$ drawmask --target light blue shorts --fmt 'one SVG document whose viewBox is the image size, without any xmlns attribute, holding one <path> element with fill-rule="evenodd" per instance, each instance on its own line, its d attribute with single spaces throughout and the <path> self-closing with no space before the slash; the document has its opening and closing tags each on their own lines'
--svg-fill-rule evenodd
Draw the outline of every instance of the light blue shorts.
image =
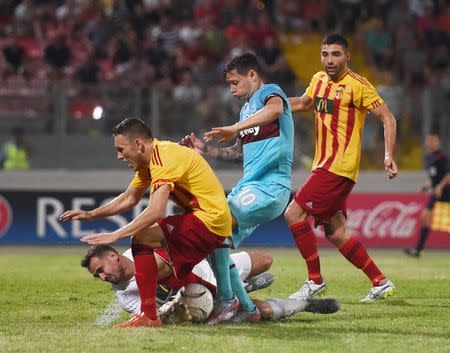
<svg viewBox="0 0 450 353">
<path fill-rule="evenodd" d="M 280 216 L 287 206 L 289 201 L 291 192 L 290 188 L 281 185 L 277 183 L 253 181 L 236 185 L 227 198 L 231 211 L 237 221 L 238 225 L 233 231 L 232 237 L 234 248 L 237 248 L 241 242 L 254 232 L 257 227 L 262 223 L 266 223 Z"/>
</svg>

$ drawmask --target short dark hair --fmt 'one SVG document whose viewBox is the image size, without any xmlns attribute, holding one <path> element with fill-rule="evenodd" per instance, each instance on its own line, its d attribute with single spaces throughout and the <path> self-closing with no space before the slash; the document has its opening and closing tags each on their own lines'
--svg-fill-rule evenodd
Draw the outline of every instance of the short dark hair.
<svg viewBox="0 0 450 353">
<path fill-rule="evenodd" d="M 133 137 L 137 137 L 149 139 L 153 139 L 152 134 L 150 129 L 142 120 L 134 118 L 127 118 L 118 124 L 113 128 L 113 135 L 124 135 Z"/>
<path fill-rule="evenodd" d="M 224 71 L 224 75 L 234 70 L 236 70 L 238 74 L 242 75 L 246 75 L 249 71 L 253 69 L 258 75 L 262 75 L 262 69 L 260 64 L 257 58 L 253 53 L 245 52 L 241 54 L 232 58 L 225 66 Z"/>
<path fill-rule="evenodd" d="M 439 138 L 440 138 L 440 134 L 438 129 L 436 128 L 431 129 L 427 134 L 430 135 L 435 136 Z"/>
<path fill-rule="evenodd" d="M 328 35 L 323 39 L 322 44 L 323 45 L 327 45 L 336 44 L 340 45 L 347 50 L 349 49 L 348 40 L 347 42 L 346 38 L 339 34 L 335 33 L 333 34 Z"/>
<path fill-rule="evenodd" d="M 91 260 L 94 256 L 99 258 L 103 257 L 110 252 L 118 253 L 115 249 L 110 246 L 106 245 L 95 245 L 91 247 L 90 247 L 84 258 L 81 261 L 81 266 L 85 268 L 89 268 Z"/>
</svg>

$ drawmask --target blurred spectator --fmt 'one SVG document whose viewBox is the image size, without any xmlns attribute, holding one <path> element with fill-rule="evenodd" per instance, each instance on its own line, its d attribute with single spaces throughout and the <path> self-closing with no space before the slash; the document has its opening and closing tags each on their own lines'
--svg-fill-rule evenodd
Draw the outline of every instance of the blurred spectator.
<svg viewBox="0 0 450 353">
<path fill-rule="evenodd" d="M 125 64 L 132 58 L 134 54 L 131 49 L 128 40 L 121 35 L 112 38 L 108 46 L 108 53 L 109 51 L 108 57 L 110 57 L 114 68 L 115 67 Z"/>
<path fill-rule="evenodd" d="M 410 48 L 406 50 L 403 54 L 402 61 L 402 66 L 404 70 L 405 77 L 405 81 L 409 87 L 415 88 L 419 88 L 423 86 L 425 82 L 426 56 L 419 40 L 414 39 Z"/>
<path fill-rule="evenodd" d="M 174 54 L 175 48 L 179 45 L 181 40 L 179 31 L 173 23 L 170 15 L 166 14 L 161 18 L 160 23 L 151 30 L 151 34 L 161 45 L 164 50 L 167 54 L 171 56 Z"/>
<path fill-rule="evenodd" d="M 303 10 L 305 17 L 309 20 L 310 24 L 310 28 L 316 31 L 323 31 L 325 27 L 324 23 L 326 15 L 327 6 L 327 0 L 303 0 L 302 3 Z"/>
<path fill-rule="evenodd" d="M 401 126 L 401 118 L 404 113 L 403 109 L 405 102 L 404 103 L 405 92 L 403 87 L 398 83 L 394 74 L 392 71 L 384 71 L 380 74 L 383 83 L 376 87 L 379 94 L 383 99 L 390 109 L 397 121 L 397 131 L 402 131 Z"/>
<path fill-rule="evenodd" d="M 238 16 L 224 29 L 224 33 L 227 40 L 228 46 L 229 48 L 238 47 L 241 43 L 246 42 L 244 43 L 249 43 L 249 34 L 246 25 L 244 24 L 242 16 Z"/>
<path fill-rule="evenodd" d="M 204 56 L 198 56 L 196 60 L 193 63 L 192 67 L 192 71 L 193 79 L 194 83 L 204 90 L 208 90 L 209 87 L 217 82 L 217 74 L 214 66 L 212 65 L 210 60 Z"/>
<path fill-rule="evenodd" d="M 94 52 L 86 54 L 84 59 L 76 72 L 75 77 L 79 83 L 88 85 L 92 85 L 96 84 L 100 82 L 103 76 L 102 75 L 101 69 L 96 60 Z"/>
<path fill-rule="evenodd" d="M 450 4 L 447 2 L 446 6 L 441 10 L 437 19 L 440 29 L 445 32 L 449 37 L 450 35 Z"/>
<path fill-rule="evenodd" d="M 76 0 L 64 0 L 64 2 L 59 6 L 57 8 L 55 12 L 55 15 L 58 21 L 61 22 L 68 20 L 71 17 L 77 17 L 82 13 L 82 9 L 80 5 L 79 4 L 78 5 Z"/>
<path fill-rule="evenodd" d="M 394 2 L 393 1 L 393 6 L 388 13 L 382 15 L 387 19 L 387 23 L 389 30 L 393 31 L 399 26 L 405 26 L 411 34 L 413 26 L 413 18 L 410 16 L 408 16 L 409 9 L 408 8 L 408 0 L 399 0 Z"/>
<path fill-rule="evenodd" d="M 258 14 L 256 23 L 253 26 L 253 19 L 249 18 L 249 25 L 247 25 L 247 33 L 248 31 L 250 41 L 253 47 L 256 48 L 260 47 L 264 43 L 266 39 L 271 38 L 275 40 L 277 36 L 276 32 L 271 25 L 269 16 L 265 13 L 262 12 Z"/>
<path fill-rule="evenodd" d="M 158 75 L 160 74 L 161 69 L 162 65 L 168 58 L 168 56 L 156 39 L 150 38 L 145 44 L 145 55 L 148 63 L 156 68 Z"/>
<path fill-rule="evenodd" d="M 392 59 L 393 55 L 392 48 L 392 37 L 391 33 L 387 30 L 381 19 L 377 18 L 373 22 L 371 28 L 368 29 L 366 36 L 366 41 L 369 51 L 370 55 L 374 58 L 375 62 L 378 67 L 390 67 L 392 64 Z"/>
<path fill-rule="evenodd" d="M 422 33 L 429 31 L 431 27 L 434 20 L 432 3 L 424 7 L 423 10 L 422 15 L 418 16 L 416 19 L 416 28 Z"/>
<path fill-rule="evenodd" d="M 261 59 L 260 62 L 263 68 L 267 73 L 273 71 L 275 63 L 277 62 L 282 54 L 281 50 L 277 44 L 275 37 L 268 37 L 264 40 L 263 45 L 257 52 L 258 57 Z"/>
<path fill-rule="evenodd" d="M 442 45 L 448 45 L 450 38 L 440 27 L 438 22 L 434 20 L 434 21 L 431 22 L 431 26 L 428 29 L 424 34 L 424 38 L 427 45 L 430 49 L 434 49 L 441 46 Z"/>
<path fill-rule="evenodd" d="M 181 103 L 185 103 L 194 104 L 200 100 L 201 95 L 201 91 L 199 87 L 194 84 L 193 80 L 192 73 L 188 68 L 180 72 L 179 80 L 178 84 L 174 88 L 173 94 L 175 100 Z"/>
<path fill-rule="evenodd" d="M 47 75 L 49 79 L 63 79 L 68 70 L 72 54 L 70 49 L 67 44 L 65 34 L 61 32 L 55 35 L 44 51 L 45 60 L 47 64 Z"/>
<path fill-rule="evenodd" d="M 188 68 L 179 73 L 179 78 L 177 83 L 173 90 L 173 97 L 176 104 L 175 110 L 179 115 L 183 117 L 183 124 L 185 131 L 199 131 L 202 127 L 202 123 L 197 115 L 197 106 L 200 101 L 201 95 L 201 90 L 193 81 L 192 73 Z"/>
<path fill-rule="evenodd" d="M 290 32 L 295 32 L 300 31 L 307 26 L 307 21 L 304 19 L 301 7 L 300 1 L 294 0 L 286 0 L 279 3 L 277 7 L 276 19 L 277 23 L 283 31 Z"/>
<path fill-rule="evenodd" d="M 205 39 L 203 35 L 201 35 L 197 40 L 189 45 L 187 45 L 185 52 L 184 50 L 184 55 L 186 59 L 193 63 L 194 62 L 196 61 L 198 57 L 203 57 L 207 59 L 205 60 L 211 60 L 213 59 L 213 55 L 211 54 Z"/>
<path fill-rule="evenodd" d="M 270 74 L 271 80 L 269 81 L 277 82 L 283 90 L 288 96 L 294 96 L 296 92 L 296 83 L 297 79 L 289 64 L 284 56 L 280 56 L 273 68 L 272 72 Z"/>
<path fill-rule="evenodd" d="M 10 75 L 16 75 L 23 76 L 27 81 L 30 79 L 31 73 L 30 69 L 26 66 L 27 55 L 25 50 L 18 41 L 17 37 L 13 34 L 5 45 L 2 50 L 4 61 L 3 60 L 4 65 L 1 69 L 1 73 L 3 80 L 7 79 Z"/>
<path fill-rule="evenodd" d="M 95 17 L 86 24 L 84 28 L 84 32 L 87 37 L 91 42 L 97 53 L 97 57 L 105 56 L 105 45 L 118 31 L 117 25 L 105 13 L 100 11 L 101 12 L 96 13 Z"/>
<path fill-rule="evenodd" d="M 29 164 L 30 149 L 24 138 L 24 129 L 21 127 L 16 127 L 11 131 L 13 139 L 5 143 L 0 151 L 0 167 L 6 170 L 24 170 L 29 169 L 30 165 Z"/>
<path fill-rule="evenodd" d="M 222 57 L 226 48 L 227 42 L 224 32 L 215 27 L 213 23 L 205 22 L 204 25 L 204 35 L 205 43 L 213 57 L 217 59 Z"/>
<path fill-rule="evenodd" d="M 147 64 L 140 55 L 135 55 L 127 62 L 123 64 L 118 66 L 116 70 L 116 75 L 120 83 L 126 86 L 135 88 L 136 87 L 142 88 L 150 86 L 156 82 L 156 71 L 154 67 Z"/>
<path fill-rule="evenodd" d="M 207 89 L 205 98 L 199 103 L 199 111 L 201 118 L 202 126 L 206 128 L 214 126 L 221 126 L 228 123 L 226 114 L 223 106 L 220 100 L 220 92 L 216 89 Z"/>
<path fill-rule="evenodd" d="M 432 0 L 408 0 L 409 6 L 409 11 L 415 18 L 419 18 L 424 16 L 426 12 L 426 9 L 431 7 L 434 5 L 433 4 Z"/>
<path fill-rule="evenodd" d="M 196 45 L 197 42 L 202 40 L 203 38 L 203 28 L 198 26 L 194 21 L 188 21 L 184 23 L 183 23 L 179 29 L 181 41 L 187 45 L 190 46 Z"/>
<path fill-rule="evenodd" d="M 357 19 L 360 17 L 362 8 L 362 0 L 339 0 L 337 5 L 338 12 L 341 17 L 341 26 L 343 34 L 350 34 L 354 33 L 356 27 Z"/>
<path fill-rule="evenodd" d="M 36 8 L 32 0 L 22 0 L 16 7 L 14 10 L 14 23 L 15 31 L 19 34 L 23 36 L 34 37 L 34 34 L 37 23 Z"/>
<path fill-rule="evenodd" d="M 438 74 L 440 74 L 444 73 L 447 67 L 449 67 L 450 63 L 450 57 L 449 46 L 445 44 L 441 44 L 440 46 L 433 51 L 433 54 L 431 58 L 430 66 L 433 71 Z"/>
<path fill-rule="evenodd" d="M 215 0 L 204 0 L 196 7 L 195 12 L 195 16 L 196 20 L 205 20 L 210 22 L 215 23 L 217 22 L 220 15 L 221 9 L 220 2 Z"/>
<path fill-rule="evenodd" d="M 234 19 L 242 14 L 242 5 L 240 0 L 223 0 L 222 3 L 220 14 L 220 19 L 218 23 L 220 27 L 224 28 L 231 24 Z M 212 24 L 213 22 L 209 21 L 205 21 Z"/>
</svg>

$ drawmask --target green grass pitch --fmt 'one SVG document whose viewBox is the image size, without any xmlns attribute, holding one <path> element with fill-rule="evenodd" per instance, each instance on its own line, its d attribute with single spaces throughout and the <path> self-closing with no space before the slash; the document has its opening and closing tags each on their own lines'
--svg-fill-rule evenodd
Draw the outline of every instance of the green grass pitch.
<svg viewBox="0 0 450 353">
<path fill-rule="evenodd" d="M 224 325 L 212 327 L 188 324 L 157 328 L 145 328 L 122 330 L 94 325 L 95 319 L 100 316 L 113 295 L 109 285 L 93 279 L 78 263 L 87 248 L 29 247 L 25 248 L 1 246 L 0 251 L 0 352 L 204 352 L 284 352 L 450 352 L 450 255 L 449 251 L 429 252 L 421 259 L 408 258 L 398 250 L 370 249 L 370 253 L 381 269 L 393 280 L 397 287 L 396 295 L 384 301 L 368 304 L 358 303 L 370 288 L 370 283 L 360 271 L 355 269 L 335 250 L 321 250 L 322 270 L 329 287 L 327 295 L 341 301 L 341 312 L 331 315 L 298 314 L 282 322 L 236 326 Z M 254 298 L 287 297 L 305 278 L 305 265 L 295 249 L 262 249 L 274 255 L 272 271 L 276 276 L 276 282 L 269 288 L 252 294 Z"/>
</svg>

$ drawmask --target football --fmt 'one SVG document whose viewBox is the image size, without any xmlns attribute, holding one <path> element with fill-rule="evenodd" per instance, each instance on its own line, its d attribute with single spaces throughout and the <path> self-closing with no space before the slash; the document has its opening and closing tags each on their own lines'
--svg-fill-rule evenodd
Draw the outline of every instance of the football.
<svg viewBox="0 0 450 353">
<path fill-rule="evenodd" d="M 213 296 L 209 289 L 200 284 L 192 283 L 187 285 L 181 293 L 181 302 L 186 306 L 189 311 L 190 316 L 192 322 L 202 322 L 206 320 L 211 313 L 213 308 Z"/>
</svg>

